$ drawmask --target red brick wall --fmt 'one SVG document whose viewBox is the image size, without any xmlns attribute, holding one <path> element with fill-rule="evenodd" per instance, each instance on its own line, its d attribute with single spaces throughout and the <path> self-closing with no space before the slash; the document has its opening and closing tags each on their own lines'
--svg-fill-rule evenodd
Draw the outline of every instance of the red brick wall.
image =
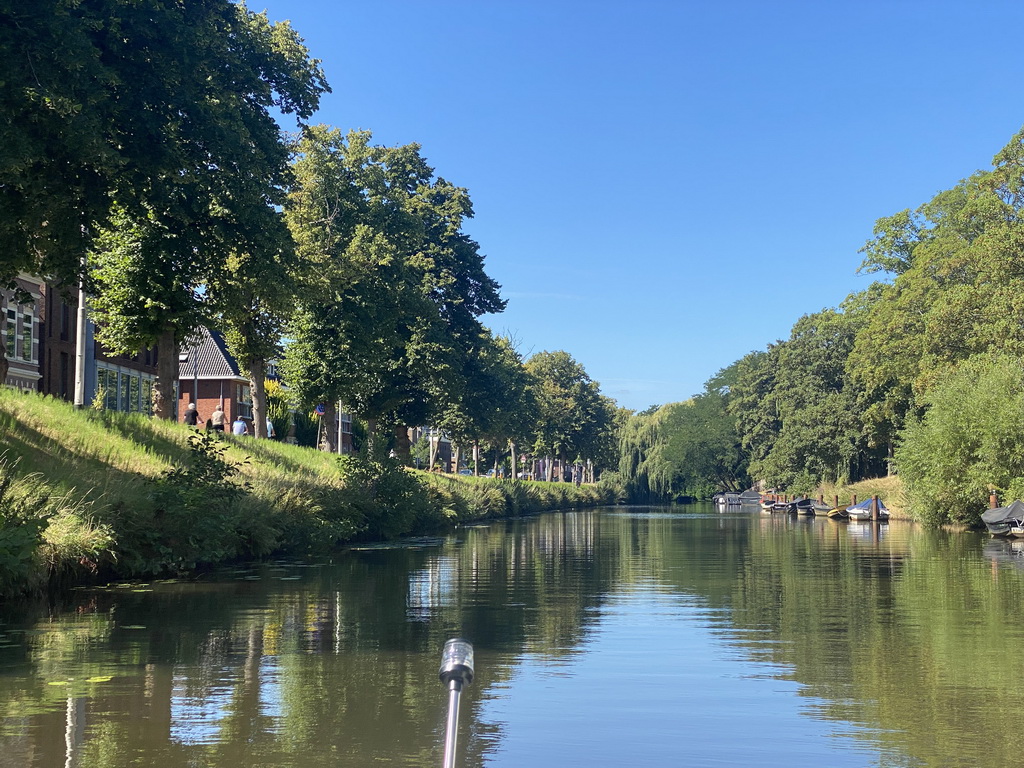
<svg viewBox="0 0 1024 768">
<path fill-rule="evenodd" d="M 195 389 L 198 396 L 195 401 L 199 415 L 199 423 L 201 427 L 208 420 L 218 404 L 222 403 L 226 416 L 226 431 L 236 416 L 236 391 L 237 382 L 229 380 L 195 380 L 184 376 L 179 381 L 178 419 L 182 422 L 189 403 L 193 402 L 193 393 Z"/>
</svg>

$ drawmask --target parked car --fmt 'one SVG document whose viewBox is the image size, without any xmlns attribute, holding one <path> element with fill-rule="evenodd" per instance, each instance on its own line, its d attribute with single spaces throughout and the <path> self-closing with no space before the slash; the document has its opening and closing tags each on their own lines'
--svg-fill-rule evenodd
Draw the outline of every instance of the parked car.
<svg viewBox="0 0 1024 768">
<path fill-rule="evenodd" d="M 458 474 L 463 475 L 473 475 L 473 471 L 472 470 L 467 468 L 460 469 Z"/>
<path fill-rule="evenodd" d="M 493 468 L 489 468 L 485 474 L 486 477 L 490 477 L 492 478 L 496 476 L 496 470 Z"/>
</svg>

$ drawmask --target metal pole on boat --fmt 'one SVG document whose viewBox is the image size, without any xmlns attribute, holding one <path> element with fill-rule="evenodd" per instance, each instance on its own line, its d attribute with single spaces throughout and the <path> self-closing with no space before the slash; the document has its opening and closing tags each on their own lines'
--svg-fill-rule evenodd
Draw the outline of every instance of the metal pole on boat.
<svg viewBox="0 0 1024 768">
<path fill-rule="evenodd" d="M 473 646 L 467 641 L 460 638 L 454 638 L 447 641 L 443 650 L 439 676 L 440 680 L 449 689 L 449 708 L 445 739 L 444 768 L 454 768 L 460 695 L 463 687 L 470 684 L 473 678 Z"/>
</svg>

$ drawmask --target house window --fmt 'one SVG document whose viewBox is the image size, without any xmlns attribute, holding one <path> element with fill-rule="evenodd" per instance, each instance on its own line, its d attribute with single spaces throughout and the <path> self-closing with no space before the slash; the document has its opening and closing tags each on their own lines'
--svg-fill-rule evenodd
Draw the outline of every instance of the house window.
<svg viewBox="0 0 1024 768">
<path fill-rule="evenodd" d="M 117 405 L 118 401 L 117 394 L 117 374 L 113 371 L 100 367 L 97 371 L 97 396 L 102 403 L 104 408 L 108 410 L 117 410 Z"/>
<path fill-rule="evenodd" d="M 140 412 L 141 379 L 140 376 L 131 376 L 130 379 L 129 412 Z"/>
<path fill-rule="evenodd" d="M 8 359 L 14 359 L 16 355 L 17 315 L 14 309 L 7 309 L 5 336 L 6 334 L 6 352 Z"/>
<path fill-rule="evenodd" d="M 22 345 L 21 356 L 24 361 L 33 361 L 33 331 L 34 319 L 32 315 L 28 314 L 22 314 Z"/>
<path fill-rule="evenodd" d="M 128 373 L 120 373 L 120 384 L 119 399 L 120 405 L 118 409 L 124 412 L 128 412 L 130 403 L 129 398 L 130 387 L 129 383 L 130 377 Z"/>
<path fill-rule="evenodd" d="M 252 418 L 252 401 L 250 386 L 238 385 L 236 389 L 237 395 L 237 415 L 246 418 Z"/>
<path fill-rule="evenodd" d="M 101 365 L 97 367 L 96 384 L 96 397 L 102 404 L 105 409 L 126 412 L 152 414 L 153 377 L 147 374 L 125 369 L 118 366 Z"/>
</svg>

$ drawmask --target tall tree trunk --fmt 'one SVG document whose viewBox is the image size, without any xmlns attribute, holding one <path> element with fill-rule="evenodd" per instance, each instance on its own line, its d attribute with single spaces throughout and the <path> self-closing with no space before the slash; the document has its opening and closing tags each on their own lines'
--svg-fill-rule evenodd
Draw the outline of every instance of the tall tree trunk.
<svg viewBox="0 0 1024 768">
<path fill-rule="evenodd" d="M 515 441 L 510 441 L 509 446 L 510 444 L 511 471 L 513 479 L 518 479 L 517 462 L 517 450 Z"/>
<path fill-rule="evenodd" d="M 366 421 L 367 441 L 367 455 L 371 458 L 376 458 L 377 456 L 379 442 L 379 420 L 375 417 L 367 417 Z"/>
<path fill-rule="evenodd" d="M 429 440 L 429 452 L 428 471 L 433 471 L 439 445 L 436 437 L 433 428 L 429 428 L 427 435 L 427 439 Z"/>
<path fill-rule="evenodd" d="M 395 452 L 398 458 L 403 465 L 407 466 L 411 465 L 411 442 L 409 436 L 409 427 L 402 425 L 395 427 Z"/>
<path fill-rule="evenodd" d="M 249 360 L 250 381 L 253 417 L 253 433 L 257 438 L 267 438 L 266 415 L 265 374 L 265 360 L 261 358 Z"/>
<path fill-rule="evenodd" d="M 462 452 L 462 447 L 460 443 L 455 447 L 454 454 L 453 467 L 449 468 L 451 472 L 456 473 L 458 472 L 461 466 Z"/>
<path fill-rule="evenodd" d="M 175 330 L 172 326 L 163 331 L 157 340 L 157 377 L 153 389 L 153 402 L 154 416 L 160 419 L 171 420 L 175 418 L 174 405 L 174 383 L 178 376 L 178 348 Z"/>
<path fill-rule="evenodd" d="M 336 444 L 337 432 L 336 419 L 337 411 L 336 404 L 332 399 L 324 404 L 325 412 L 321 418 L 323 435 L 320 449 L 332 453 L 337 451 L 337 442 Z"/>
<path fill-rule="evenodd" d="M 546 459 L 545 474 L 547 482 L 552 482 L 554 473 L 554 458 L 551 456 L 547 456 Z"/>
<path fill-rule="evenodd" d="M 474 476 L 479 476 L 479 445 L 477 441 L 473 441 L 472 453 L 474 465 L 473 472 Z"/>
</svg>

